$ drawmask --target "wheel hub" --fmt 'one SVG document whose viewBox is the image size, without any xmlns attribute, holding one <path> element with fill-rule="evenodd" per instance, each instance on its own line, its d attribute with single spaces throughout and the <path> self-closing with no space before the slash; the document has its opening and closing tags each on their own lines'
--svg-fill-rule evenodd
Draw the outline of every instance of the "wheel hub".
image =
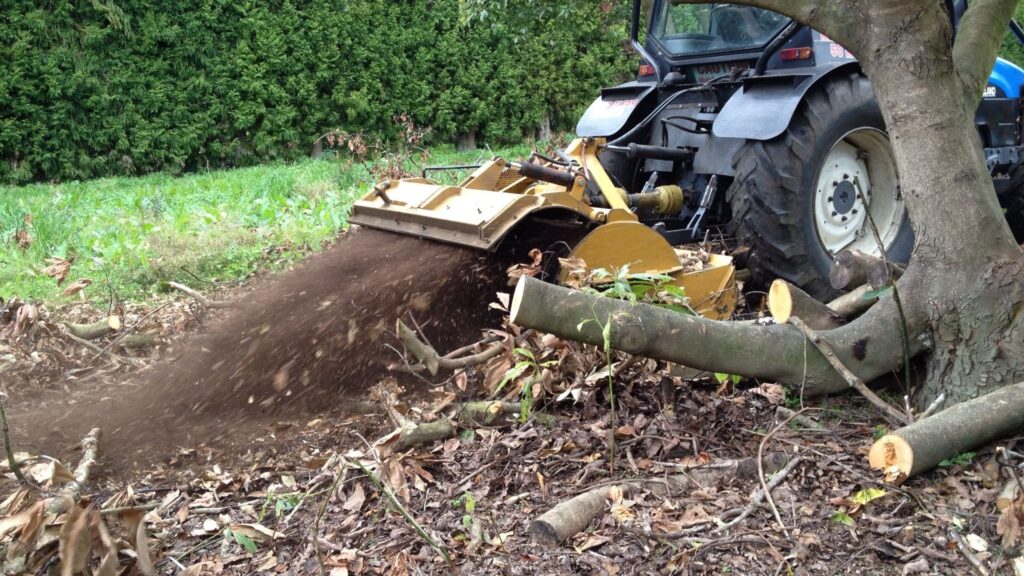
<svg viewBox="0 0 1024 576">
<path fill-rule="evenodd" d="M 878 248 L 874 235 L 870 233 L 868 218 L 869 209 L 886 249 L 892 244 L 900 227 L 904 212 L 902 199 L 899 194 L 894 158 L 886 136 L 879 130 L 864 128 L 849 132 L 833 146 L 820 167 L 814 198 L 813 215 L 818 238 L 824 248 L 832 254 L 850 248 L 877 254 Z"/>
<path fill-rule="evenodd" d="M 848 214 L 853 208 L 856 203 L 857 197 L 857 191 L 852 183 L 848 180 L 844 180 L 837 183 L 833 191 L 833 197 L 832 204 L 834 209 L 838 214 L 843 215 Z"/>
</svg>

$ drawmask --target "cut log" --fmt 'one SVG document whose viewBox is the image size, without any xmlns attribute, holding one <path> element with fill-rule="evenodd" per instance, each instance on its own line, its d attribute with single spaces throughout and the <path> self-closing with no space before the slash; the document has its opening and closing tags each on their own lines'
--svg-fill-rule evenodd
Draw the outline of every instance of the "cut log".
<svg viewBox="0 0 1024 576">
<path fill-rule="evenodd" d="M 163 344 L 158 334 L 142 333 L 123 336 L 122 338 L 118 339 L 117 346 L 121 348 L 128 349 L 146 348 Z"/>
<path fill-rule="evenodd" d="M 457 435 L 458 430 L 451 422 L 443 418 L 432 422 L 421 424 L 407 431 L 403 432 L 394 445 L 394 450 L 397 452 L 406 450 L 415 447 L 454 437 Z"/>
<path fill-rule="evenodd" d="M 834 328 L 845 323 L 844 319 L 836 312 L 798 288 L 781 279 L 777 279 L 771 284 L 768 294 L 768 305 L 769 311 L 776 322 L 783 324 L 787 323 L 791 317 L 795 316 L 803 320 L 806 325 L 816 330 L 826 330 Z"/>
<path fill-rule="evenodd" d="M 517 423 L 521 407 L 519 403 L 498 401 L 472 401 L 458 406 L 451 420 L 444 418 L 418 425 L 403 432 L 393 446 L 396 452 L 457 436 L 459 428 L 471 428 L 485 426 L 509 426 Z M 551 425 L 556 420 L 553 416 L 536 412 L 533 417 L 543 425 Z"/>
<path fill-rule="evenodd" d="M 830 283 L 832 287 L 838 290 L 864 285 L 868 283 L 869 273 L 872 267 L 882 259 L 856 250 L 844 250 L 835 255 L 830 272 Z"/>
<path fill-rule="evenodd" d="M 871 289 L 871 287 L 867 285 L 863 285 L 829 302 L 827 306 L 845 319 L 850 320 L 862 314 L 878 301 L 878 297 L 864 298 Z"/>
<path fill-rule="evenodd" d="M 932 469 L 943 460 L 985 444 L 995 439 L 1024 430 L 1024 382 L 1005 386 L 988 394 L 953 406 L 943 411 L 886 435 L 873 444 L 869 453 L 869 463 L 871 467 L 882 471 L 886 480 L 898 484 L 909 478 Z"/>
<path fill-rule="evenodd" d="M 904 269 L 896 264 L 885 260 L 879 259 L 872 264 L 868 272 L 868 283 L 872 289 L 878 289 L 898 280 L 904 272 Z"/>
<path fill-rule="evenodd" d="M 82 324 L 64 323 L 69 333 L 83 340 L 94 340 L 118 331 L 121 329 L 121 322 L 119 316 L 113 315 L 99 321 L 89 324 Z"/>
<path fill-rule="evenodd" d="M 568 539 L 588 527 L 596 515 L 604 511 L 607 505 L 610 487 L 606 486 L 590 490 L 571 499 L 560 503 L 533 521 L 528 529 L 532 540 L 549 545 L 555 545 Z M 628 491 L 629 486 L 622 486 L 623 492 Z"/>
<path fill-rule="evenodd" d="M 597 515 L 605 511 L 611 486 L 601 486 L 588 491 L 560 503 L 543 514 L 531 523 L 528 534 L 536 541 L 549 545 L 554 545 L 567 540 L 588 527 Z M 705 490 L 723 479 L 749 479 L 757 476 L 758 465 L 753 458 L 725 460 L 702 465 L 681 467 L 685 472 L 664 477 L 623 482 L 617 486 L 625 495 L 642 487 L 661 493 L 665 496 L 674 495 L 681 491 Z M 772 453 L 765 458 L 764 469 L 771 473 L 795 466 L 784 453 Z"/>
<path fill-rule="evenodd" d="M 637 304 L 549 284 L 531 277 L 519 279 L 511 306 L 512 323 L 599 347 L 604 345 L 604 327 L 609 324 L 610 342 L 613 349 L 653 359 L 668 361 L 695 369 L 767 379 L 796 386 L 803 385 L 808 396 L 844 391 L 848 388 L 847 382 L 814 347 L 807 347 L 803 334 L 789 325 L 762 326 L 748 323 L 709 320 L 646 304 Z M 901 364 L 903 359 L 901 323 L 890 298 L 873 307 L 856 322 L 822 333 L 844 365 L 863 380 L 872 380 Z M 911 353 L 916 354 L 924 347 L 912 326 Z"/>
</svg>

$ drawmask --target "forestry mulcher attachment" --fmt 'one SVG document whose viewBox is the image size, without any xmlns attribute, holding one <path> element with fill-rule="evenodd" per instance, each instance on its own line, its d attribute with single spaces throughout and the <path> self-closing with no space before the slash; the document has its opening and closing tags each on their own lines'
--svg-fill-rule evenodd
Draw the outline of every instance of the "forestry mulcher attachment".
<svg viewBox="0 0 1024 576">
<path fill-rule="evenodd" d="M 589 267 L 669 274 L 685 289 L 693 308 L 710 318 L 727 318 L 736 303 L 734 272 L 729 256 L 714 256 L 703 270 L 687 272 L 674 246 L 727 235 L 746 248 L 744 261 L 755 283 L 763 285 L 780 276 L 821 299 L 836 295 L 827 278 L 834 256 L 847 248 L 878 255 L 879 238 L 889 259 L 907 261 L 915 241 L 900 190 L 895 160 L 871 86 L 851 53 L 819 32 L 771 11 L 730 4 L 684 4 L 671 0 L 653 0 L 644 45 L 638 39 L 642 0 L 633 2 L 632 43 L 644 60 L 637 79 L 603 91 L 577 124 L 577 138 L 555 159 L 535 154 L 524 162 L 510 162 L 496 157 L 455 187 L 440 185 L 423 177 L 381 182 L 353 207 L 352 223 L 493 251 L 523 221 L 576 222 L 593 229 L 571 252 Z M 1021 162 L 1021 69 L 998 59 L 976 116 L 980 140 L 1013 230 L 1024 237 L 1024 166 Z M 946 1 L 954 26 L 967 6 L 964 0 Z M 1021 39 L 1021 29 L 1014 23 L 1011 30 Z"/>
</svg>

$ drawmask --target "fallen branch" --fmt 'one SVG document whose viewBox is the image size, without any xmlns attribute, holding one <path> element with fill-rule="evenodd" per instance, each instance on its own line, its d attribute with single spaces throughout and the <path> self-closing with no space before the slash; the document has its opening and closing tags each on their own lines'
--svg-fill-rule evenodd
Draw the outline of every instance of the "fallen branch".
<svg viewBox="0 0 1024 576">
<path fill-rule="evenodd" d="M 66 323 L 64 324 L 70 334 L 83 340 L 94 340 L 118 331 L 121 329 L 121 320 L 117 315 L 112 315 L 91 324 L 82 324 Z"/>
<path fill-rule="evenodd" d="M 604 346 L 603 328 L 610 322 L 611 348 L 653 359 L 668 361 L 695 369 L 767 379 L 804 388 L 806 395 L 816 395 L 839 392 L 849 388 L 849 384 L 817 349 L 809 350 L 800 331 L 784 325 L 761 326 L 747 323 L 709 320 L 646 304 L 636 304 L 554 285 L 529 277 L 522 277 L 517 285 L 511 306 L 511 321 L 518 325 L 550 333 L 563 338 L 598 346 Z M 887 299 L 871 308 L 856 321 L 823 333 L 843 363 L 863 380 L 870 380 L 890 371 L 902 362 L 901 323 L 891 300 Z M 915 337 L 911 339 L 912 353 L 924 350 L 924 341 Z M 911 326 L 911 335 L 922 329 Z"/>
<path fill-rule="evenodd" d="M 463 348 L 445 356 L 440 356 L 433 347 L 423 342 L 417 337 L 416 333 L 399 319 L 397 322 L 396 331 L 401 342 L 406 348 L 427 370 L 432 376 L 442 369 L 450 371 L 462 369 L 481 364 L 500 354 L 506 347 L 501 343 L 495 344 L 476 354 L 459 357 L 451 357 L 467 349 Z"/>
<path fill-rule="evenodd" d="M 226 301 L 211 300 L 199 292 L 185 285 L 175 282 L 168 282 L 168 286 L 184 293 L 196 300 L 202 307 L 209 309 L 221 309 L 235 307 L 234 303 Z"/>
<path fill-rule="evenodd" d="M 805 428 L 816 430 L 821 430 L 825 428 L 821 423 L 809 417 L 800 414 L 790 409 L 783 406 L 778 406 L 776 409 L 776 416 L 781 420 L 791 420 L 804 427 Z"/>
<path fill-rule="evenodd" d="M 72 475 L 74 479 L 65 486 L 58 497 L 53 499 L 48 507 L 47 512 L 55 515 L 59 515 L 66 511 L 73 503 L 78 501 L 82 489 L 89 480 L 92 469 L 97 460 L 99 443 L 101 432 L 101 428 L 92 428 L 81 441 L 82 456 Z"/>
<path fill-rule="evenodd" d="M 868 276 L 867 283 L 874 289 L 878 289 L 896 282 L 904 274 L 904 269 L 896 264 L 886 260 L 879 259 L 872 264 L 868 271 Z"/>
<path fill-rule="evenodd" d="M 1024 382 L 1002 387 L 991 393 L 959 404 L 886 435 L 874 443 L 869 452 L 869 463 L 871 467 L 882 471 L 886 480 L 898 484 L 909 478 L 932 469 L 941 461 L 999 438 L 1024 430 Z"/>
<path fill-rule="evenodd" d="M 826 330 L 834 328 L 845 323 L 845 319 L 826 305 L 813 298 L 797 287 L 781 279 L 776 279 L 771 285 L 768 292 L 768 309 L 775 321 L 781 324 L 787 323 L 791 317 L 798 317 L 811 328 L 817 330 Z"/>
<path fill-rule="evenodd" d="M 443 418 L 430 422 L 421 424 L 403 431 L 393 446 L 394 451 L 403 451 L 411 448 L 454 437 L 458 434 L 459 429 L 483 426 L 504 426 L 517 424 L 521 407 L 519 403 L 496 401 L 474 401 L 459 405 L 452 419 Z M 553 423 L 554 417 L 536 414 L 543 423 Z"/>
<path fill-rule="evenodd" d="M 811 343 L 819 350 L 838 373 L 847 381 L 850 386 L 856 390 L 870 402 L 877 407 L 887 416 L 894 421 L 902 425 L 908 423 L 907 416 L 894 408 L 879 397 L 859 378 L 850 371 L 838 358 L 830 346 L 813 330 L 808 327 L 798 318 L 792 317 L 789 322 L 800 329 Z"/>
</svg>

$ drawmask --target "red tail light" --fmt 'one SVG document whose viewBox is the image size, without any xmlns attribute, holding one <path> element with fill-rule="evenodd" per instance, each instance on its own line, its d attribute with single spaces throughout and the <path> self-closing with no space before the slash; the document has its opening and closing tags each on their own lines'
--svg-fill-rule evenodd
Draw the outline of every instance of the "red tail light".
<svg viewBox="0 0 1024 576">
<path fill-rule="evenodd" d="M 784 61 L 803 60 L 810 59 L 812 55 L 812 51 L 810 47 L 799 47 L 795 48 L 787 48 L 779 51 L 780 59 Z"/>
<path fill-rule="evenodd" d="M 641 76 L 651 76 L 655 74 L 655 70 L 653 66 L 649 64 L 645 63 L 640 65 L 638 74 Z"/>
</svg>

